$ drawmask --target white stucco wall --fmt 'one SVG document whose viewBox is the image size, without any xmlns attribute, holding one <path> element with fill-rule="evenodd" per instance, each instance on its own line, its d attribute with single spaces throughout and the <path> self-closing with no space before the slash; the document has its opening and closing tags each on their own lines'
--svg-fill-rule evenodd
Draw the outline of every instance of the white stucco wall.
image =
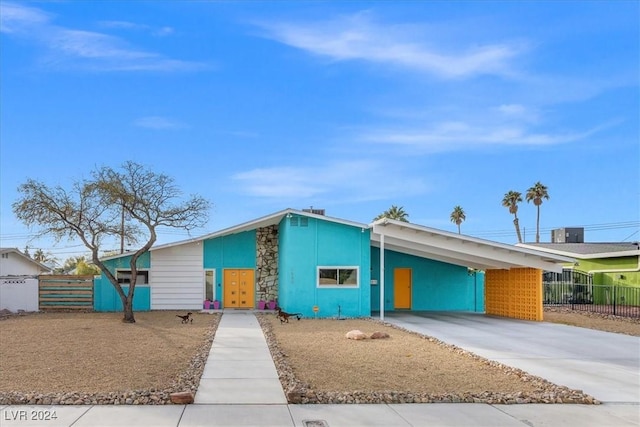
<svg viewBox="0 0 640 427">
<path fill-rule="evenodd" d="M 38 300 L 38 278 L 0 278 L 0 309 L 6 309 L 16 313 L 18 310 L 31 311 L 38 311 L 39 307 Z"/>
<path fill-rule="evenodd" d="M 201 242 L 188 244 L 151 251 L 151 267 L 149 280 L 151 293 L 151 310 L 174 309 L 185 309 L 198 310 L 203 308 L 204 292 L 203 248 Z"/>
<path fill-rule="evenodd" d="M 0 276 L 22 276 L 37 275 L 41 273 L 41 269 L 38 265 L 19 254 L 15 252 L 4 252 L 0 258 Z"/>
</svg>

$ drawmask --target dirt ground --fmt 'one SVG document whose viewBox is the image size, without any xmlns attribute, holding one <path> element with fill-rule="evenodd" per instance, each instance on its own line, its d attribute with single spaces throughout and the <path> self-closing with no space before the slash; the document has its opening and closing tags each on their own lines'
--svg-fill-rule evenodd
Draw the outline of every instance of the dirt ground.
<svg viewBox="0 0 640 427">
<path fill-rule="evenodd" d="M 586 312 L 572 311 L 560 308 L 552 308 L 550 309 L 545 309 L 544 316 L 545 321 L 554 323 L 558 323 L 610 332 L 625 334 L 635 336 L 640 336 L 640 319 L 609 316 Z"/>
<path fill-rule="evenodd" d="M 40 313 L 10 317 L 0 322 L 0 392 L 67 392 L 100 393 L 168 388 L 187 369 L 196 350 L 201 346 L 214 316 L 195 314 L 193 323 L 183 324 L 176 315 L 185 312 L 136 312 L 136 324 L 121 323 L 122 313 Z"/>
<path fill-rule="evenodd" d="M 8 317 L 0 322 L 0 396 L 33 393 L 69 393 L 105 394 L 144 390 L 161 391 L 166 402 L 167 393 L 178 380 L 196 390 L 211 338 L 219 317 L 196 313 L 192 324 L 182 324 L 175 311 L 136 312 L 137 324 L 125 324 L 120 321 L 122 313 L 40 313 Z M 272 352 L 282 380 L 284 370 L 289 369 L 294 382 L 309 384 L 317 392 L 364 393 L 386 391 L 414 393 L 469 395 L 504 394 L 518 396 L 517 400 L 532 394 L 551 396 L 557 391 L 549 383 L 518 370 L 496 364 L 435 340 L 368 320 L 321 320 L 305 319 L 281 326 L 273 315 L 260 316 L 269 322 L 277 346 Z M 546 320 L 640 336 L 640 321 L 601 318 L 573 313 L 545 313 Z M 388 332 L 389 339 L 356 341 L 344 339 L 344 333 L 357 328 L 369 335 L 375 331 Z M 90 399 L 74 396 L 75 404 L 92 403 Z M 146 392 L 140 403 L 155 403 Z M 196 355 L 200 371 L 189 365 Z M 115 396 L 98 402 L 114 403 Z"/>
<path fill-rule="evenodd" d="M 524 396 L 541 395 L 552 388 L 549 383 L 518 370 L 490 363 L 463 350 L 445 344 L 435 339 L 427 339 L 417 334 L 365 319 L 344 320 L 324 319 L 304 319 L 283 324 L 274 316 L 264 316 L 277 342 L 277 346 L 298 379 L 314 392 L 332 392 L 355 391 L 367 393 L 384 393 L 392 391 L 433 396 L 438 395 L 520 395 Z M 349 340 L 345 338 L 345 333 L 352 330 L 360 330 L 368 336 L 377 331 L 386 333 L 391 337 L 384 339 Z"/>
</svg>

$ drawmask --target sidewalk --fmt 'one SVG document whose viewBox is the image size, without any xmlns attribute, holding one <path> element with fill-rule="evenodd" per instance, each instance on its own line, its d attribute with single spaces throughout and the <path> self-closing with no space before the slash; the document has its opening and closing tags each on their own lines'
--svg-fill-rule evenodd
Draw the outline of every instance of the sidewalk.
<svg viewBox="0 0 640 427">
<path fill-rule="evenodd" d="M 202 426 L 346 427 L 365 426 L 493 426 L 516 427 L 547 426 L 598 426 L 639 427 L 638 404 L 567 405 L 418 404 L 340 405 L 288 405 L 281 387 L 263 334 L 254 313 L 245 311 L 225 311 L 220 322 L 194 403 L 189 405 L 145 406 L 13 406 L 0 408 L 0 426 L 112 427 L 129 426 L 187 427 Z M 54 414 L 57 418 L 48 420 L 43 419 Z"/>
</svg>

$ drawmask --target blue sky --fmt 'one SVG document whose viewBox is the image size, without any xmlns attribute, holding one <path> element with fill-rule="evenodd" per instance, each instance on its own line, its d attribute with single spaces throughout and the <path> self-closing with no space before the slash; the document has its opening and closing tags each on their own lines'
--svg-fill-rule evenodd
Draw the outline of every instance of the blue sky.
<svg viewBox="0 0 640 427">
<path fill-rule="evenodd" d="M 638 1 L 551 1 L 271 2 L 101 1 L 1 2 L 0 46 L 0 129 L 1 247 L 42 248 L 61 259 L 83 249 L 76 243 L 30 240 L 34 233 L 16 220 L 11 210 L 19 184 L 30 178 L 65 187 L 103 165 L 115 167 L 130 159 L 172 176 L 186 194 L 198 193 L 214 203 L 209 223 L 194 236 L 224 228 L 287 208 L 323 208 L 332 216 L 366 223 L 392 205 L 403 206 L 413 223 L 456 232 L 449 218 L 454 206 L 461 205 L 467 216 L 462 233 L 507 243 L 517 242 L 511 216 L 500 203 L 507 190 L 524 192 L 538 180 L 548 186 L 551 198 L 541 206 L 541 241 L 549 241 L 552 228 L 584 226 L 586 241 L 640 240 L 639 9 Z M 518 212 L 527 242 L 535 239 L 535 206 L 523 202 Z M 185 232 L 163 231 L 159 244 L 188 238 Z"/>
</svg>

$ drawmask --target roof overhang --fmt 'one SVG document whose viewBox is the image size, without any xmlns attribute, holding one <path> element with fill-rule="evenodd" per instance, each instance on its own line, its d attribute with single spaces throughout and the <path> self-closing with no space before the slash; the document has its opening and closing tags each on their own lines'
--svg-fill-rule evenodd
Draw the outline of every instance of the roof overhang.
<svg viewBox="0 0 640 427">
<path fill-rule="evenodd" d="M 518 244 L 518 247 L 525 248 L 531 248 L 546 253 L 572 257 L 584 260 L 589 259 L 593 259 L 612 258 L 640 256 L 640 249 L 609 252 L 583 254 L 544 247 L 541 247 L 524 244 Z"/>
<path fill-rule="evenodd" d="M 372 245 L 380 247 L 381 235 L 384 235 L 384 248 L 399 252 L 481 270 L 494 269 L 527 268 L 534 268 L 546 271 L 562 272 L 562 263 L 571 263 L 576 262 L 574 258 L 544 252 L 485 240 L 389 219 L 381 219 L 371 224 L 372 234 Z"/>
</svg>

